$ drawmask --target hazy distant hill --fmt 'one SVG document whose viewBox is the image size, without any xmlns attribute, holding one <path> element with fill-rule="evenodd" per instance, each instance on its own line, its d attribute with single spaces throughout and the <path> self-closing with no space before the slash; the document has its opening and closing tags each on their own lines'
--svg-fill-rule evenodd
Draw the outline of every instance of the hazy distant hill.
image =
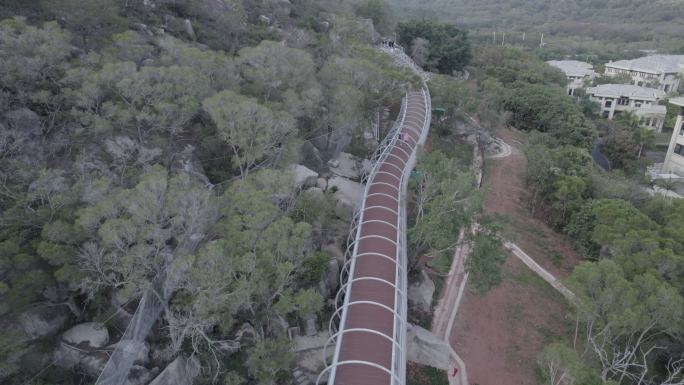
<svg viewBox="0 0 684 385">
<path fill-rule="evenodd" d="M 542 31 L 552 35 L 580 35 L 599 40 L 612 40 L 621 42 L 654 41 L 659 43 L 684 36 L 684 2 L 679 0 L 487 0 L 390 0 L 402 11 L 410 10 L 413 15 L 435 16 L 444 19 L 448 19 L 475 29 L 485 29 Z"/>
</svg>

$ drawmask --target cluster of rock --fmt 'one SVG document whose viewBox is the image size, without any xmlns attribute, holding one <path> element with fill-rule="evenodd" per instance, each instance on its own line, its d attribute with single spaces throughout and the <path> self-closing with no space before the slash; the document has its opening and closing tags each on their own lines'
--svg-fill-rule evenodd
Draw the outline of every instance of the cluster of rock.
<svg viewBox="0 0 684 385">
<path fill-rule="evenodd" d="M 360 181 L 364 168 L 365 162 L 350 154 L 341 152 L 338 156 L 332 159 L 327 163 L 328 168 L 319 173 L 308 168 L 302 165 L 293 165 L 292 168 L 297 187 L 307 192 L 321 195 L 325 193 L 330 193 L 337 205 L 339 215 L 340 214 L 348 216 L 360 206 L 365 186 Z"/>
</svg>

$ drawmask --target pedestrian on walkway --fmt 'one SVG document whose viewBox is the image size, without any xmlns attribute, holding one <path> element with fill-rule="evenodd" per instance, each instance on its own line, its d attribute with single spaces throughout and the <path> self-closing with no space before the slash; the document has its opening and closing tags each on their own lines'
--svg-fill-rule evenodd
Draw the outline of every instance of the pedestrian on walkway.
<svg viewBox="0 0 684 385">
<path fill-rule="evenodd" d="M 456 376 L 458 372 L 458 368 L 456 367 L 453 368 L 452 377 L 456 377 Z"/>
</svg>

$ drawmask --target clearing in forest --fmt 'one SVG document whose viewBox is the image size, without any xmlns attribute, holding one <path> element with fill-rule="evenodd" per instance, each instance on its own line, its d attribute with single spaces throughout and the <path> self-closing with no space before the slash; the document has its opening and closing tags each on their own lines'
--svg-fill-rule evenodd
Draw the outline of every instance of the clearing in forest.
<svg viewBox="0 0 684 385">
<path fill-rule="evenodd" d="M 467 289 L 461 304 L 451 335 L 451 344 L 465 362 L 470 384 L 525 385 L 537 385 L 536 361 L 545 344 L 572 334 L 573 321 L 564 318 L 569 305 L 562 296 L 511 254 L 502 268 L 503 282 L 484 296 Z M 498 213 L 508 217 L 515 242 L 539 264 L 560 279 L 565 278 L 582 258 L 572 250 L 570 242 L 542 221 L 543 210 L 539 208 L 534 218 L 527 209 L 530 195 L 526 188 L 527 161 L 523 153 L 524 134 L 508 128 L 495 133 L 513 148 L 509 157 L 486 160 L 483 187 L 486 193 L 485 212 L 491 214 Z"/>
</svg>

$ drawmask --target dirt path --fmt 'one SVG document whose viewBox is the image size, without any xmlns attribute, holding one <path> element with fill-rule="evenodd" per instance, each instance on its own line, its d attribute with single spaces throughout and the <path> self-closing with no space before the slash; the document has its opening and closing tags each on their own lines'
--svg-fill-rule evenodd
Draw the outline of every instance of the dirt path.
<svg viewBox="0 0 684 385">
<path fill-rule="evenodd" d="M 567 240 L 545 224 L 541 217 L 531 217 L 527 206 L 529 195 L 525 184 L 527 161 L 521 150 L 524 136 L 514 130 L 503 130 L 496 133 L 507 145 L 501 155 L 490 158 L 483 185 L 486 191 L 485 214 L 502 214 L 510 218 L 510 226 L 515 232 L 515 243 L 507 242 L 506 246 L 512 252 L 502 268 L 503 280 L 501 285 L 483 296 L 464 289 L 465 274 L 459 274 L 460 268 L 455 268 L 454 282 L 447 283 L 443 300 L 450 311 L 436 309 L 435 318 L 441 317 L 434 325 L 442 329 L 444 313 L 450 313 L 455 321 L 447 322 L 451 345 L 460 355 L 468 369 L 469 381 L 474 384 L 487 385 L 536 385 L 536 363 L 539 353 L 546 343 L 567 333 L 566 324 L 562 317 L 566 312 L 568 303 L 559 293 L 569 299 L 573 296 L 556 277 L 566 277 L 580 259 Z M 452 266 L 462 264 L 464 258 L 457 255 Z M 557 291 L 551 290 L 547 283 L 552 285 Z"/>
</svg>

